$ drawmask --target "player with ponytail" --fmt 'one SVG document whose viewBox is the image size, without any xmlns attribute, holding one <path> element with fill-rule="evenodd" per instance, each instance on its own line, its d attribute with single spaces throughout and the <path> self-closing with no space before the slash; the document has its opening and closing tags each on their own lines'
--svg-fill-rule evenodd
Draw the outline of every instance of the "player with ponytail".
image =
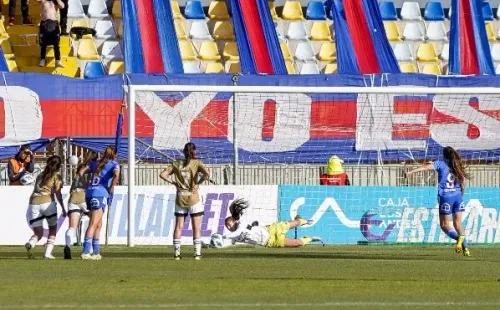
<svg viewBox="0 0 500 310">
<path fill-rule="evenodd" d="M 33 250 L 38 242 L 43 236 L 43 220 L 45 219 L 49 227 L 49 234 L 45 251 L 44 259 L 54 259 L 52 252 L 54 245 L 57 229 L 57 205 L 54 199 L 54 194 L 61 206 L 63 216 L 67 216 L 61 192 L 63 183 L 60 175 L 61 163 L 61 158 L 55 155 L 48 158 L 44 170 L 36 179 L 33 192 L 30 198 L 29 211 L 29 222 L 34 234 L 25 245 L 28 255 L 30 259 L 34 258 Z"/>
<path fill-rule="evenodd" d="M 443 149 L 443 161 L 440 160 L 433 163 L 427 163 L 418 168 L 406 173 L 407 177 L 414 173 L 429 170 L 435 170 L 438 175 L 438 196 L 440 220 L 441 229 L 451 238 L 457 241 L 455 249 L 457 253 L 463 252 L 464 256 L 470 256 L 470 251 L 468 247 L 468 243 L 465 237 L 465 231 L 462 225 L 462 213 L 465 209 L 463 198 L 465 191 L 465 180 L 469 177 L 465 170 L 464 164 L 458 152 L 451 147 L 448 146 Z"/>
<path fill-rule="evenodd" d="M 201 220 L 204 213 L 204 208 L 199 191 L 199 185 L 208 180 L 209 180 L 209 173 L 203 162 L 196 158 L 196 146 L 192 143 L 187 143 L 183 149 L 184 159 L 175 161 L 160 174 L 160 178 L 176 187 L 177 192 L 176 197 L 176 205 L 175 209 L 176 223 L 174 231 L 174 258 L 178 260 L 181 259 L 181 244 L 182 228 L 184 224 L 185 218 L 189 213 L 191 217 L 193 232 L 193 240 L 195 251 L 194 259 L 201 260 Z"/>
<path fill-rule="evenodd" d="M 107 146 L 103 155 L 100 160 L 96 160 L 92 161 L 85 167 L 78 172 L 79 176 L 85 181 L 84 176 L 88 173 L 91 175 L 89 184 L 86 190 L 85 196 L 87 207 L 90 213 L 89 217 L 90 221 L 85 236 L 81 258 L 85 260 L 99 260 L 102 258 L 100 254 L 100 244 L 99 240 L 102 223 L 102 217 L 106 208 L 111 205 L 113 197 L 114 188 L 118 182 L 120 170 L 118 163 L 116 161 L 116 150 L 114 145 Z"/>
<path fill-rule="evenodd" d="M 225 227 L 230 233 L 222 237 L 229 242 L 224 242 L 225 245 L 233 245 L 238 242 L 274 248 L 279 247 L 300 247 L 306 245 L 311 242 L 322 240 L 318 237 L 304 237 L 297 239 L 286 238 L 286 233 L 291 229 L 301 226 L 313 224 L 311 220 L 306 220 L 298 216 L 292 221 L 288 221 L 280 222 L 265 226 L 259 226 L 259 222 L 254 222 L 250 224 L 241 221 L 244 211 L 249 208 L 249 202 L 243 199 L 236 199 L 231 204 L 229 208 L 231 215 L 225 219 Z"/>
</svg>

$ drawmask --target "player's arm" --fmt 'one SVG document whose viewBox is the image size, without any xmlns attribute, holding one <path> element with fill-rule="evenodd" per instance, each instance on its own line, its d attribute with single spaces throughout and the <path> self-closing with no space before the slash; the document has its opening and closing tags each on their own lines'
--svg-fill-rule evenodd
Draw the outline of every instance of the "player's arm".
<svg viewBox="0 0 500 310">
<path fill-rule="evenodd" d="M 426 163 L 421 166 L 413 170 L 406 172 L 406 177 L 410 176 L 412 174 L 416 173 L 430 170 L 434 170 L 434 164 L 432 163 Z"/>
<path fill-rule="evenodd" d="M 66 208 L 65 210 L 64 202 L 61 191 L 62 189 L 62 180 L 59 180 L 54 186 L 54 190 L 56 198 L 62 209 L 62 213 L 64 217 L 67 215 Z"/>
<path fill-rule="evenodd" d="M 161 175 L 159 175 L 161 179 L 170 184 L 175 184 L 170 180 L 169 176 L 172 175 L 173 171 L 173 167 L 174 166 L 170 165 L 159 174 Z"/>
<path fill-rule="evenodd" d="M 465 185 L 462 181 L 460 184 L 462 196 L 465 192 Z"/>
<path fill-rule="evenodd" d="M 198 173 L 201 173 L 201 176 L 197 182 L 197 185 L 199 185 L 209 180 L 210 177 L 209 172 L 205 165 L 201 164 L 198 168 Z"/>
<path fill-rule="evenodd" d="M 56 3 L 59 9 L 63 9 L 65 7 L 64 3 L 60 0 L 56 0 Z"/>
</svg>

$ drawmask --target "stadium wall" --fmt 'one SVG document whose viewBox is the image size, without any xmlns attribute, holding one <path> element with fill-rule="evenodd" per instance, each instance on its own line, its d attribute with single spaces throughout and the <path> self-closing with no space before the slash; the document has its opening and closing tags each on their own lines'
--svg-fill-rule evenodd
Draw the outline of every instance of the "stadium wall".
<svg viewBox="0 0 500 310">
<path fill-rule="evenodd" d="M 312 218 L 315 223 L 311 226 L 298 229 L 297 236 L 314 235 L 320 236 L 328 244 L 355 244 L 359 242 L 424 243 L 441 243 L 452 242 L 440 231 L 435 187 L 355 187 L 295 186 L 204 186 L 200 188 L 205 208 L 205 214 L 202 224 L 202 238 L 207 243 L 212 233 L 224 233 L 224 220 L 228 215 L 228 205 L 234 198 L 245 198 L 250 201 L 251 207 L 243 219 L 249 221 L 259 221 L 260 226 L 279 221 L 289 220 L 299 214 L 305 218 Z M 172 241 L 174 218 L 175 188 L 160 186 L 141 186 L 137 189 L 137 202 L 135 210 L 136 235 L 135 240 L 136 245 L 170 245 Z M 466 235 L 473 243 L 492 244 L 500 244 L 500 197 L 496 187 L 487 188 L 469 187 L 465 196 L 466 210 L 464 214 L 464 225 L 466 229 Z M 0 187 L 0 196 L 4 205 L 4 211 L 0 220 L 0 245 L 23 245 L 31 234 L 27 219 L 27 209 L 31 187 Z M 109 216 L 109 244 L 123 245 L 127 243 L 127 187 L 117 187 Z M 64 244 L 64 236 L 69 221 L 59 215 L 59 228 L 56 242 L 60 245 Z M 188 220 L 183 229 L 183 244 L 191 244 L 192 231 Z M 295 238 L 295 231 L 290 231 L 288 237 Z M 68 188 L 64 192 L 64 197 L 68 200 Z M 104 229 L 100 239 L 105 240 Z M 83 229 L 87 226 L 84 220 Z"/>
</svg>

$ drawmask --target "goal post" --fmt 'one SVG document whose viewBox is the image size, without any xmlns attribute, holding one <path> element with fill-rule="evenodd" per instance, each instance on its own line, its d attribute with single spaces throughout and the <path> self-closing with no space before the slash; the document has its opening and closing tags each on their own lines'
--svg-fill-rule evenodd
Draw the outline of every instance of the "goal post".
<svg viewBox="0 0 500 310">
<path fill-rule="evenodd" d="M 161 113 L 178 113 L 173 109 L 183 99 L 191 94 L 193 110 L 207 118 L 196 121 L 203 140 L 224 128 L 224 133 L 206 144 L 210 150 L 203 153 L 213 163 L 230 165 L 232 175 L 227 183 L 242 187 L 266 185 L 282 186 L 277 195 L 294 194 L 275 203 L 279 206 L 287 202 L 287 214 L 293 214 L 300 206 L 300 199 L 296 199 L 295 192 L 326 191 L 311 198 L 319 207 L 318 211 L 302 208 L 308 217 L 320 220 L 319 209 L 329 210 L 337 223 L 331 226 L 332 231 L 351 225 L 356 227 L 368 241 L 376 241 L 384 232 L 383 227 L 371 229 L 382 221 L 386 228 L 394 224 L 382 218 L 372 222 L 370 210 L 382 208 L 381 204 L 365 210 L 361 205 L 352 214 L 360 218 L 348 219 L 349 215 L 336 201 L 333 205 L 324 198 L 336 194 L 343 195 L 350 204 L 363 204 L 360 197 L 366 192 L 373 201 L 380 192 L 388 195 L 391 190 L 402 191 L 393 197 L 403 199 L 409 190 L 413 196 L 423 195 L 416 200 L 425 205 L 426 211 L 415 206 L 406 209 L 404 201 L 386 203 L 385 208 L 397 210 L 400 229 L 392 242 L 421 240 L 418 224 L 426 217 L 432 217 L 435 205 L 428 197 L 436 180 L 428 173 L 403 182 L 401 172 L 427 160 L 440 159 L 439 149 L 449 144 L 460 151 L 467 162 L 477 161 L 486 172 L 473 181 L 472 185 L 486 188 L 498 184 L 497 168 L 488 168 L 487 164 L 498 162 L 500 145 L 491 134 L 495 127 L 494 120 L 500 121 L 500 90 L 493 87 L 428 87 L 406 86 L 376 87 L 333 87 L 182 85 L 128 85 L 128 221 L 127 242 L 130 247 L 135 245 L 136 227 L 137 161 L 149 161 L 135 152 L 139 144 L 150 143 L 149 147 L 171 158 L 179 159 L 180 142 L 168 139 L 169 132 L 161 129 L 171 124 L 157 125 L 158 119 L 164 122 L 169 118 Z M 318 188 L 321 166 L 326 166 L 329 155 L 344 154 L 346 170 L 354 186 L 347 190 L 338 187 Z M 481 220 L 478 228 L 470 224 L 468 230 L 478 229 L 476 240 L 496 240 L 493 231 L 485 231 L 486 237 L 480 235 L 484 225 L 494 226 L 500 219 L 490 213 L 491 222 Z M 316 117 L 315 137 L 320 141 L 326 137 L 334 141 L 315 145 L 310 135 L 301 137 L 300 132 L 312 132 L 309 114 Z M 190 139 L 189 133 L 194 131 L 190 123 L 194 117 L 184 119 L 184 115 L 176 115 L 172 124 L 182 124 L 187 133 L 186 141 Z M 344 108 L 335 106 L 336 96 L 355 96 L 354 107 Z M 206 111 L 207 104 L 212 103 L 216 94 L 228 94 L 217 111 Z M 282 147 L 284 156 L 278 147 L 264 147 L 264 139 L 269 146 L 278 137 L 285 138 L 291 143 Z M 151 124 L 146 124 L 136 117 L 139 112 L 158 116 Z M 280 176 L 267 177 L 264 184 L 255 176 L 267 169 Z M 308 109 L 301 109 L 304 97 L 320 98 L 318 102 L 308 102 Z M 136 140 L 147 131 L 155 136 L 147 142 Z M 466 126 L 471 143 L 463 143 L 463 131 Z M 328 109 L 317 109 L 323 103 L 334 110 L 335 115 L 328 115 Z M 137 100 L 151 101 L 147 112 Z M 485 202 L 490 207 L 495 207 L 498 196 Z M 162 104 L 169 105 L 173 108 L 165 112 L 158 107 Z M 470 199 L 480 200 L 488 195 L 478 191 L 478 196 Z M 440 232 L 425 232 L 424 239 L 430 240 L 432 235 Z M 278 130 L 287 126 L 302 129 L 293 131 Z M 435 229 L 435 219 L 423 229 Z M 237 134 L 236 127 L 245 128 L 243 135 Z M 435 236 L 432 240 L 443 242 L 445 237 Z M 445 102 L 458 102 L 463 105 L 455 107 Z M 292 171 L 301 176 L 282 176 Z M 335 142 L 337 138 L 342 141 L 348 139 L 350 144 Z M 224 141 L 229 140 L 232 150 L 228 149 Z M 255 114 L 259 113 L 270 115 L 269 119 Z M 283 113 L 282 105 L 289 105 Z M 158 146 L 154 139 L 163 141 Z M 299 134 L 286 137 L 291 132 Z M 398 108 L 393 104 L 398 99 Z M 256 190 L 251 195 L 260 195 Z M 328 127 L 335 122 L 335 128 Z M 300 169 L 309 172 L 296 172 Z M 332 118 L 341 120 L 331 122 Z M 413 219 L 421 217 L 420 222 Z M 263 107 L 269 101 L 271 105 Z"/>
</svg>

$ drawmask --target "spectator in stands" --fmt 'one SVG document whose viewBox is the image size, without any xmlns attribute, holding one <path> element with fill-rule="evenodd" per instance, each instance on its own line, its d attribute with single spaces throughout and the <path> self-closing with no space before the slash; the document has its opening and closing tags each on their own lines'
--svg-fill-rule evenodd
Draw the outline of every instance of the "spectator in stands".
<svg viewBox="0 0 500 310">
<path fill-rule="evenodd" d="M 62 0 L 62 1 L 64 5 L 61 9 L 60 7 L 60 21 L 61 35 L 63 36 L 67 36 L 69 35 L 67 27 L 68 13 L 68 8 L 69 4 L 68 1 L 70 0 Z"/>
<path fill-rule="evenodd" d="M 346 186 L 351 185 L 347 174 L 345 173 L 343 165 L 344 161 L 337 156 L 332 156 L 329 160 L 327 166 L 326 173 L 322 174 L 320 178 L 320 184 L 323 185 Z"/>
<path fill-rule="evenodd" d="M 33 22 L 30 18 L 29 15 L 29 11 L 28 0 L 21 0 L 21 11 L 23 18 L 23 24 L 33 24 Z M 17 0 L 9 0 L 9 26 L 13 26 L 15 22 L 15 11 L 17 3 Z"/>
<path fill-rule="evenodd" d="M 9 159 L 8 166 L 8 176 L 10 181 L 9 185 L 22 185 L 21 178 L 27 173 L 33 173 L 34 169 L 34 157 L 29 145 L 23 145 L 15 156 Z"/>
<path fill-rule="evenodd" d="M 61 61 L 60 48 L 59 44 L 61 31 L 57 19 L 57 10 L 64 8 L 64 3 L 60 0 L 38 0 L 41 4 L 42 7 L 41 12 L 41 20 L 39 34 L 40 45 L 41 51 L 41 55 L 39 64 L 40 68 L 45 66 L 45 59 L 48 45 L 53 45 L 56 62 L 55 63 L 56 67 L 63 67 Z"/>
</svg>

